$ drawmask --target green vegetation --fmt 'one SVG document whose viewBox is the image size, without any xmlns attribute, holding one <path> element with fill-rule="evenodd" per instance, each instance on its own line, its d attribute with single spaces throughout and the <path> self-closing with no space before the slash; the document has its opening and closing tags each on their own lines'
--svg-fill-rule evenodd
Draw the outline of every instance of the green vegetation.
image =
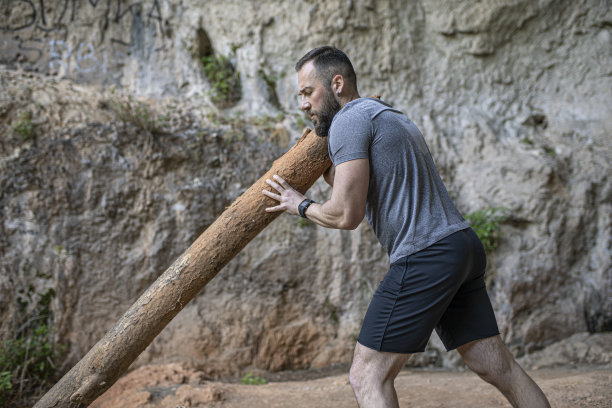
<svg viewBox="0 0 612 408">
<path fill-rule="evenodd" d="M 267 383 L 267 381 L 263 378 L 256 376 L 253 375 L 253 372 L 250 372 L 244 376 L 241 380 L 241 383 L 247 385 L 262 385 Z"/>
<path fill-rule="evenodd" d="M 165 132 L 168 124 L 168 117 L 165 115 L 160 115 L 149 107 L 145 102 L 135 100 L 131 95 L 126 100 L 116 99 L 112 100 L 109 107 L 115 112 L 120 120 L 131 123 L 142 129 L 154 134 L 160 134 Z"/>
<path fill-rule="evenodd" d="M 500 223 L 506 220 L 505 209 L 500 207 L 489 207 L 483 210 L 478 210 L 467 215 L 466 214 L 466 219 L 479 237 L 482 242 L 486 252 L 492 252 L 497 248 L 500 237 Z"/>
<path fill-rule="evenodd" d="M 230 116 L 223 115 L 216 112 L 210 112 L 206 114 L 206 123 L 216 127 L 223 127 L 222 139 L 229 144 L 246 141 L 249 131 L 249 127 L 254 126 L 260 131 L 256 139 L 260 142 L 267 141 L 271 141 L 278 144 L 278 133 L 285 129 L 282 127 L 280 131 L 275 127 L 285 119 L 285 113 L 279 113 L 274 116 L 269 115 L 251 116 L 253 117 L 244 116 L 244 112 L 238 111 Z"/>
<path fill-rule="evenodd" d="M 306 127 L 306 122 L 304 118 L 304 114 L 302 113 L 296 113 L 295 115 L 297 124 L 300 129 L 302 129 Z"/>
<path fill-rule="evenodd" d="M 327 297 L 324 303 L 324 308 L 328 311 L 329 315 L 329 316 L 336 324 L 339 323 L 339 319 L 338 312 L 339 312 L 338 307 L 331 302 L 328 297 Z"/>
<path fill-rule="evenodd" d="M 236 127 L 232 127 L 224 133 L 223 132 L 222 138 L 223 136 L 224 141 L 229 142 L 227 143 L 241 142 L 244 140 L 245 136 L 244 130 Z"/>
<path fill-rule="evenodd" d="M 263 69 L 259 69 L 258 72 L 260 76 L 266 84 L 266 85 L 272 89 L 275 89 L 276 85 L 277 78 L 275 76 L 267 74 Z"/>
<path fill-rule="evenodd" d="M 276 107 L 280 109 L 280 104 L 276 90 L 277 77 L 266 73 L 263 69 L 259 69 L 258 72 L 260 76 L 265 83 L 266 84 L 269 97 L 269 102 Z"/>
<path fill-rule="evenodd" d="M 239 74 L 235 69 L 228 57 L 211 55 L 202 57 L 201 61 L 203 65 L 204 74 L 212 88 L 211 97 L 213 102 L 218 106 L 222 108 L 228 107 L 234 105 L 241 97 L 241 83 Z"/>
<path fill-rule="evenodd" d="M 276 123 L 282 122 L 285 118 L 285 114 L 280 113 L 275 116 L 267 115 L 254 116 L 250 117 L 245 117 L 243 112 L 239 111 L 230 116 L 221 115 L 215 112 L 210 112 L 206 114 L 206 121 L 215 126 L 229 125 L 233 127 L 238 127 L 248 125 L 252 125 L 262 129 L 263 130 L 273 130 Z"/>
<path fill-rule="evenodd" d="M 310 220 L 309 219 L 300 217 L 297 222 L 298 227 L 303 228 L 313 226 L 315 226 L 315 223 Z"/>
<path fill-rule="evenodd" d="M 65 346 L 54 346 L 49 328 L 52 316 L 50 309 L 50 303 L 55 294 L 52 288 L 41 294 L 37 293 L 31 285 L 27 289 L 18 291 L 17 301 L 18 309 L 16 316 L 21 317 L 13 324 L 17 329 L 11 338 L 0 340 L 0 406 L 9 406 L 18 402 L 35 394 L 38 389 L 49 386 L 59 372 L 58 363 L 64 354 Z M 31 306 L 34 301 L 33 311 Z"/>
<path fill-rule="evenodd" d="M 6 403 L 7 396 L 11 391 L 13 389 L 11 380 L 12 376 L 12 372 L 8 371 L 2 371 L 0 374 L 0 406 L 4 406 Z"/>
<path fill-rule="evenodd" d="M 32 117 L 32 113 L 28 111 L 21 114 L 17 120 L 17 121 L 13 123 L 13 130 L 21 137 L 24 142 L 32 138 L 34 133 L 33 125 L 31 121 Z"/>
</svg>

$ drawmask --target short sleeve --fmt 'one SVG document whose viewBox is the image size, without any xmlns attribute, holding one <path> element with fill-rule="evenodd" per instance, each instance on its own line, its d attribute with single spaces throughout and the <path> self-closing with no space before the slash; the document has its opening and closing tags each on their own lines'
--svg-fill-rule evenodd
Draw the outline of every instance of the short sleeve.
<svg viewBox="0 0 612 408">
<path fill-rule="evenodd" d="M 330 128 L 329 135 L 329 151 L 330 157 L 335 166 L 347 161 L 365 158 L 369 158 L 369 151 L 373 130 L 372 122 L 365 113 L 356 107 L 339 112 L 334 119 Z"/>
</svg>

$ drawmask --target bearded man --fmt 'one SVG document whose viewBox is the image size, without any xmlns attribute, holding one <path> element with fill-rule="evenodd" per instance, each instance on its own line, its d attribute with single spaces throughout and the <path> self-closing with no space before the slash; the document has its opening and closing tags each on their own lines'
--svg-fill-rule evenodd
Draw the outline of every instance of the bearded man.
<svg viewBox="0 0 612 408">
<path fill-rule="evenodd" d="M 333 187 L 330 199 L 322 204 L 315 203 L 298 192 L 277 175 L 267 183 L 278 192 L 262 191 L 265 195 L 279 201 L 277 206 L 266 208 L 267 212 L 284 211 L 307 218 L 324 227 L 354 230 L 366 216 L 379 240 L 389 254 L 390 269 L 374 294 L 365 316 L 354 354 L 349 376 L 359 407 L 399 407 L 393 382 L 411 354 L 423 351 L 433 330 L 437 331 L 447 350 L 457 349 L 467 366 L 501 391 L 514 407 L 550 407 L 549 403 L 541 390 L 517 363 L 501 339 L 484 280 L 486 260 L 482 244 L 454 205 L 439 176 L 422 134 L 410 119 L 391 106 L 379 100 L 359 97 L 355 72 L 349 58 L 337 48 L 326 46 L 311 50 L 296 63 L 301 109 L 309 114 L 318 136 L 328 137 L 329 154 L 333 164 L 323 177 Z"/>
</svg>

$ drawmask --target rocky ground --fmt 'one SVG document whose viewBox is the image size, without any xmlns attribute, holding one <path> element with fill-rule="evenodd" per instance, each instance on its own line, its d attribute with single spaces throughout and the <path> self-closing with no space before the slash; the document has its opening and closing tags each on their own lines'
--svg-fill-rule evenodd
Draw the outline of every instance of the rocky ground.
<svg viewBox="0 0 612 408">
<path fill-rule="evenodd" d="M 210 382 L 203 380 L 198 372 L 186 370 L 175 364 L 160 366 L 147 366 L 134 371 L 119 381 L 93 404 L 92 408 L 181 407 L 214 407 L 235 408 L 242 407 L 259 408 L 288 407 L 295 408 L 318 407 L 355 407 L 356 405 L 346 373 L 329 376 L 323 378 L 288 381 L 272 381 L 262 385 L 249 385 L 227 382 Z M 482 381 L 471 372 L 444 371 L 404 370 L 395 381 L 401 407 L 451 407 L 455 408 L 470 407 L 511 407 L 496 389 Z M 530 374 L 546 393 L 553 407 L 612 407 L 612 369 L 593 366 L 584 366 L 577 368 L 565 367 L 530 371 Z"/>
<path fill-rule="evenodd" d="M 243 407 L 257 408 L 288 407 L 295 408 L 318 407 L 356 407 L 355 401 L 348 380 L 348 365 L 335 365 L 319 369 L 277 372 L 254 371 L 241 378 L 226 378 L 216 381 L 209 381 L 203 372 L 185 368 L 178 364 L 144 366 L 131 372 L 122 378 L 93 404 L 93 408 L 214 407 L 234 408 Z M 612 407 L 612 333 L 602 333 L 597 335 L 580 334 L 518 359 L 547 395 L 553 407 Z M 471 372 L 462 368 L 452 370 L 407 368 L 397 378 L 396 385 L 401 407 L 433 407 L 509 407 L 510 405 L 498 391 Z M 260 379 L 265 379 L 267 383 L 257 385 Z"/>
</svg>

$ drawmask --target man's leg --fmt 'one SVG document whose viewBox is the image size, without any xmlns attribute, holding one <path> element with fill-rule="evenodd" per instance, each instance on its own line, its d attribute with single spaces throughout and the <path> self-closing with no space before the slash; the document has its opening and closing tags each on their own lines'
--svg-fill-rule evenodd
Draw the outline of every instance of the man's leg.
<svg viewBox="0 0 612 408">
<path fill-rule="evenodd" d="M 484 380 L 490 383 L 500 390 L 503 394 L 515 408 L 550 408 L 550 404 L 542 391 L 538 386 L 525 372 L 518 364 L 499 336 L 500 335 L 473 341 L 457 348 L 467 366 Z"/>
<path fill-rule="evenodd" d="M 399 408 L 397 396 L 394 386 L 394 380 L 406 362 L 410 355 L 384 352 L 380 352 L 369 348 L 357 343 L 355 349 L 353 361 L 351 366 L 349 378 L 359 406 L 363 408 Z"/>
</svg>

